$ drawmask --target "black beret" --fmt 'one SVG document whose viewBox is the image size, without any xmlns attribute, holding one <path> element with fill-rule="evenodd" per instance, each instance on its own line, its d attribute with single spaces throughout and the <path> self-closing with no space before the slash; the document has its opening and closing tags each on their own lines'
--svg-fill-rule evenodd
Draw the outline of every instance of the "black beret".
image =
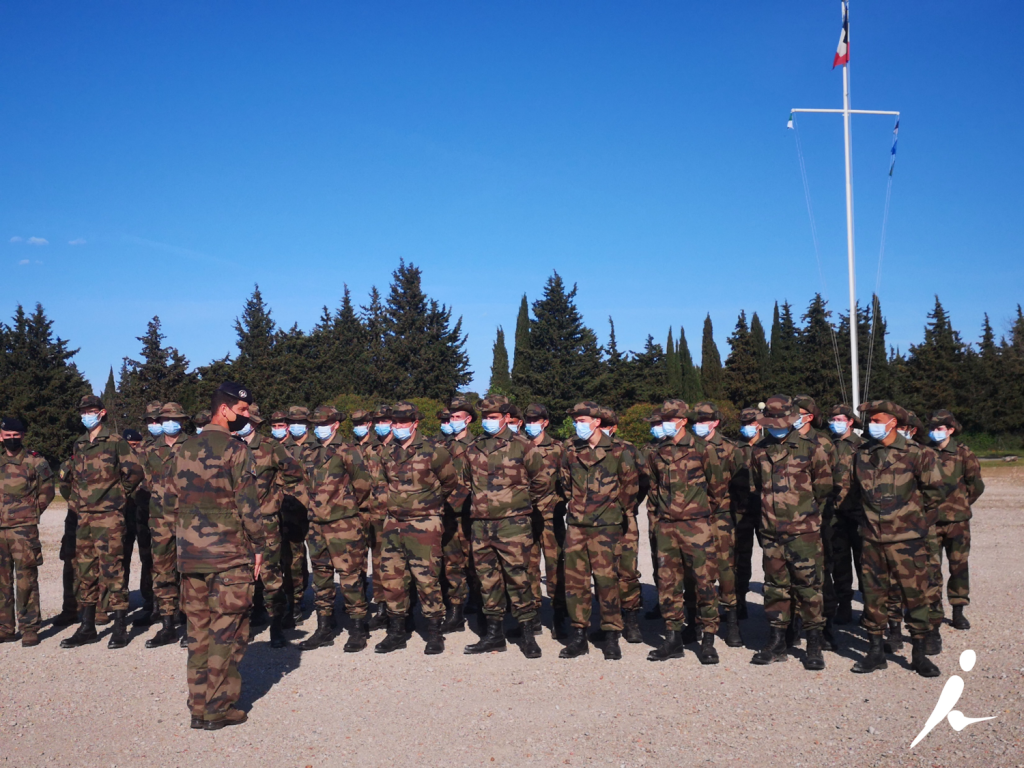
<svg viewBox="0 0 1024 768">
<path fill-rule="evenodd" d="M 251 391 L 236 382 L 226 381 L 219 386 L 217 391 L 228 395 L 251 405 L 254 401 Z"/>
<path fill-rule="evenodd" d="M 27 431 L 25 422 L 19 418 L 15 417 L 4 417 L 0 422 L 0 429 L 7 431 L 19 432 L 23 433 Z"/>
<path fill-rule="evenodd" d="M 142 441 L 142 435 L 137 431 L 133 429 L 124 429 L 122 436 L 126 441 Z"/>
</svg>

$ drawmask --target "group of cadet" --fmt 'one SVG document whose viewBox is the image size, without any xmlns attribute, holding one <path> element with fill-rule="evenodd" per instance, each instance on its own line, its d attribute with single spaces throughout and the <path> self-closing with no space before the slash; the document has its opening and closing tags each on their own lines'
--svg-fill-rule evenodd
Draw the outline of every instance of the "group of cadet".
<svg viewBox="0 0 1024 768">
<path fill-rule="evenodd" d="M 924 677 L 940 674 L 930 657 L 941 653 L 942 555 L 949 561 L 952 627 L 966 629 L 971 506 L 984 490 L 977 458 L 955 436 L 961 427 L 948 410 L 932 413 L 927 429 L 914 414 L 887 400 L 833 407 L 827 419 L 811 397 L 778 395 L 740 413 L 740 439 L 725 437 L 716 405 L 668 400 L 650 416 L 651 441 L 638 447 L 618 437 L 616 413 L 587 400 L 569 409 L 576 435 L 564 441 L 549 434 L 550 412 L 538 403 L 521 410 L 499 394 L 472 403 L 457 397 L 439 415 L 443 437 L 423 436 L 417 406 L 406 402 L 346 414 L 331 406 L 287 408 L 264 419 L 246 388 L 226 381 L 192 423 L 178 403 L 151 403 L 146 410 L 146 435 L 110 433 L 103 403 L 91 394 L 79 404 L 84 433 L 58 474 L 60 491 L 67 500 L 63 609 L 53 623 L 80 625 L 60 646 L 74 648 L 98 640 L 97 623 L 112 622 L 109 648 L 127 646 L 128 570 L 134 545 L 139 545 L 143 604 L 135 625 L 161 624 L 145 646 L 187 646 L 191 726 L 211 730 L 246 721 L 235 707 L 242 683 L 237 669 L 254 623 L 269 622 L 270 646 L 285 647 L 285 630 L 303 621 L 303 594 L 311 580 L 317 628 L 300 644 L 307 651 L 335 644 L 338 588 L 350 623 L 343 652 L 363 652 L 374 630 L 387 629 L 374 651 L 385 654 L 407 647 L 416 603 L 425 621 L 425 654 L 444 653 L 446 634 L 465 630 L 467 612 L 479 612 L 483 633 L 464 653 L 506 651 L 505 614 L 511 612 L 523 656 L 540 658 L 541 608 L 545 590 L 551 604 L 551 633 L 563 641 L 562 659 L 587 654 L 593 642 L 608 660 L 621 659 L 620 641 L 642 643 L 638 513 L 645 501 L 658 602 L 646 617 L 664 620 L 663 641 L 647 655 L 652 662 L 680 658 L 691 642 L 701 664 L 718 663 L 715 639 L 720 630 L 728 647 L 742 646 L 755 537 L 762 546 L 768 641 L 752 658 L 754 665 L 785 661 L 801 633 L 806 636 L 804 668 L 824 669 L 823 651 L 837 650 L 833 625 L 851 623 L 855 574 L 865 603 L 860 624 L 869 634 L 869 650 L 852 671 L 869 672 L 886 667 L 886 654 L 901 650 L 904 619 L 913 645 L 911 667 Z M 0 643 L 15 640 L 15 605 L 23 646 L 39 644 L 39 516 L 55 495 L 48 463 L 21 446 L 27 425 L 8 417 L 1 424 Z M 589 635 L 595 591 L 601 631 Z M 483 434 L 473 437 L 469 426 L 478 419 Z M 350 418 L 354 440 L 339 429 Z"/>
</svg>

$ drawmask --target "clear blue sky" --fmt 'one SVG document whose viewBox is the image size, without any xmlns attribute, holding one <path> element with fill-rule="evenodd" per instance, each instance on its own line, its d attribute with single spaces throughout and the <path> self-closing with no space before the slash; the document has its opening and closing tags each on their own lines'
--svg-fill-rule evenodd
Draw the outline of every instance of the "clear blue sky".
<svg viewBox="0 0 1024 768">
<path fill-rule="evenodd" d="M 553 269 L 579 285 L 579 306 L 603 342 L 613 314 L 621 347 L 641 349 L 648 332 L 663 343 L 669 325 L 684 325 L 696 356 L 703 316 L 710 311 L 721 351 L 742 307 L 770 323 L 773 301 L 789 298 L 801 312 L 814 292 L 823 289 L 834 310 L 846 308 L 842 127 L 838 115 L 799 118 L 825 269 L 825 287 L 818 275 L 794 141 L 785 124 L 790 107 L 841 107 L 841 73 L 830 69 L 840 27 L 839 1 L 778 3 L 446 2 L 168 3 L 0 3 L 0 314 L 42 301 L 59 334 L 81 348 L 78 363 L 97 389 L 125 355 L 137 356 L 147 319 L 159 314 L 168 338 L 196 365 L 234 351 L 233 321 L 257 281 L 281 325 L 311 328 L 324 304 L 336 307 L 346 282 L 360 304 L 373 284 L 384 290 L 400 257 L 423 268 L 426 290 L 463 317 L 478 388 L 486 386 L 496 325 L 512 330 L 521 294 L 534 300 Z M 903 110 L 881 294 L 894 345 L 916 342 L 937 292 L 968 341 L 976 338 L 986 310 L 1000 333 L 1024 296 L 1024 153 L 1021 149 L 1024 67 L 1019 51 L 1024 8 L 1019 2 L 852 2 L 851 39 L 854 108 Z M 892 122 L 888 117 L 855 118 L 855 174 L 860 296 L 869 297 L 875 281 Z"/>
</svg>

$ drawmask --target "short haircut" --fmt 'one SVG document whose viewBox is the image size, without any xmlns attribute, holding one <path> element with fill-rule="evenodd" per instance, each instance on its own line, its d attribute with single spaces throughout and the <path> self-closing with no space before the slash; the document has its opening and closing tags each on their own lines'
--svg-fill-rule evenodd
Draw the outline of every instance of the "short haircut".
<svg viewBox="0 0 1024 768">
<path fill-rule="evenodd" d="M 240 400 L 220 390 L 216 390 L 211 397 L 210 409 L 211 411 L 211 417 L 215 415 L 221 405 L 226 405 L 230 408 L 237 404 Z"/>
</svg>

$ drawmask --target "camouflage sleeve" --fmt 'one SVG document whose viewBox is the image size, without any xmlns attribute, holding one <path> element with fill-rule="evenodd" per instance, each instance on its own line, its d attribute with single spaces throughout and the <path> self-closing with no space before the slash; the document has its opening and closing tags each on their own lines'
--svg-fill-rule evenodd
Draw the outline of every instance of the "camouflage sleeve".
<svg viewBox="0 0 1024 768">
<path fill-rule="evenodd" d="M 657 512 L 660 507 L 660 481 L 653 457 L 654 451 L 651 449 L 641 451 L 641 458 L 644 469 L 644 473 L 647 479 L 648 489 L 646 498 L 649 512 L 656 516 Z"/>
<path fill-rule="evenodd" d="M 981 476 L 981 469 L 979 460 L 971 450 L 961 443 L 959 447 L 963 455 L 963 461 L 964 471 L 963 475 L 968 495 L 968 502 L 972 506 L 984 492 L 985 486 Z"/>
<path fill-rule="evenodd" d="M 565 494 L 567 502 L 571 498 L 573 488 L 570 465 L 570 451 L 567 447 L 561 453 L 557 469 L 557 475 Z"/>
<path fill-rule="evenodd" d="M 433 459 L 431 465 L 432 470 L 440 482 L 443 496 L 447 499 L 460 488 L 459 478 L 453 463 L 451 455 L 447 449 L 441 446 L 435 446 Z"/>
<path fill-rule="evenodd" d="M 71 491 L 72 463 L 72 459 L 68 458 L 61 464 L 58 475 L 59 480 L 58 487 L 60 494 L 66 502 L 70 502 Z"/>
<path fill-rule="evenodd" d="M 852 486 L 853 463 L 854 451 L 852 447 L 841 450 L 837 448 L 833 474 L 833 503 L 837 509 L 843 505 L 849 496 Z"/>
<path fill-rule="evenodd" d="M 239 447 L 243 449 L 237 456 L 232 467 L 233 483 L 236 507 L 243 525 L 245 535 L 257 554 L 265 547 L 265 529 L 257 494 L 255 460 L 251 451 L 246 445 L 239 443 Z"/>
<path fill-rule="evenodd" d="M 35 497 L 39 514 L 42 514 L 53 500 L 55 496 L 55 486 L 52 471 L 47 461 L 40 457 L 36 469 L 36 480 Z"/>
<path fill-rule="evenodd" d="M 702 459 L 708 488 L 708 501 L 712 513 L 717 513 L 727 496 L 728 490 L 728 484 L 724 481 L 725 474 L 722 470 L 721 462 L 717 455 L 716 451 L 709 449 L 704 445 Z"/>
<path fill-rule="evenodd" d="M 546 461 L 543 451 L 530 444 L 525 455 L 525 466 L 529 480 L 529 494 L 533 507 L 543 514 L 553 511 L 558 502 L 556 491 L 556 468 L 553 462 Z"/>
<path fill-rule="evenodd" d="M 639 449 L 634 449 L 634 458 L 637 471 L 637 493 L 635 498 L 634 513 L 638 513 L 640 507 L 644 500 L 648 498 L 651 486 L 650 476 L 646 460 L 646 454 Z"/>
<path fill-rule="evenodd" d="M 833 491 L 833 477 L 832 466 L 828 455 L 821 445 L 814 443 L 811 464 L 811 470 L 812 492 L 819 505 L 824 505 L 831 496 Z"/>
<path fill-rule="evenodd" d="M 639 483 L 638 471 L 633 451 L 625 447 L 621 452 L 618 471 L 619 487 L 619 500 L 624 514 L 631 514 L 635 512 Z"/>
<path fill-rule="evenodd" d="M 447 504 L 454 510 L 461 510 L 470 494 L 466 473 L 465 460 L 465 448 L 460 446 L 453 446 L 449 451 L 458 482 L 458 486 L 454 492 L 448 497 Z"/>
<path fill-rule="evenodd" d="M 278 444 L 274 450 L 276 464 L 279 468 L 278 481 L 288 495 L 295 497 L 304 508 L 309 508 L 311 503 L 311 494 L 312 478 L 308 477 L 303 464 L 292 455 L 285 446 Z"/>
<path fill-rule="evenodd" d="M 125 440 L 117 440 L 117 449 L 121 480 L 126 496 L 130 496 L 145 477 L 144 470 L 131 446 Z"/>
<path fill-rule="evenodd" d="M 945 497 L 944 484 L 937 456 L 934 451 L 925 449 L 920 451 L 917 466 L 917 478 L 919 489 L 924 499 L 924 508 L 933 524 L 935 521 L 935 514 Z"/>
<path fill-rule="evenodd" d="M 348 467 L 347 468 L 355 495 L 358 507 L 363 507 L 373 490 L 373 479 L 369 472 L 361 455 L 358 450 L 352 449 L 346 451 Z"/>
<path fill-rule="evenodd" d="M 150 502 L 151 509 L 160 508 L 167 520 L 177 520 L 178 498 L 179 493 L 177 485 L 178 479 L 178 463 L 180 456 L 176 453 L 172 453 L 166 464 L 162 486 L 164 494 L 162 499 L 157 498 L 155 492 Z"/>
</svg>

